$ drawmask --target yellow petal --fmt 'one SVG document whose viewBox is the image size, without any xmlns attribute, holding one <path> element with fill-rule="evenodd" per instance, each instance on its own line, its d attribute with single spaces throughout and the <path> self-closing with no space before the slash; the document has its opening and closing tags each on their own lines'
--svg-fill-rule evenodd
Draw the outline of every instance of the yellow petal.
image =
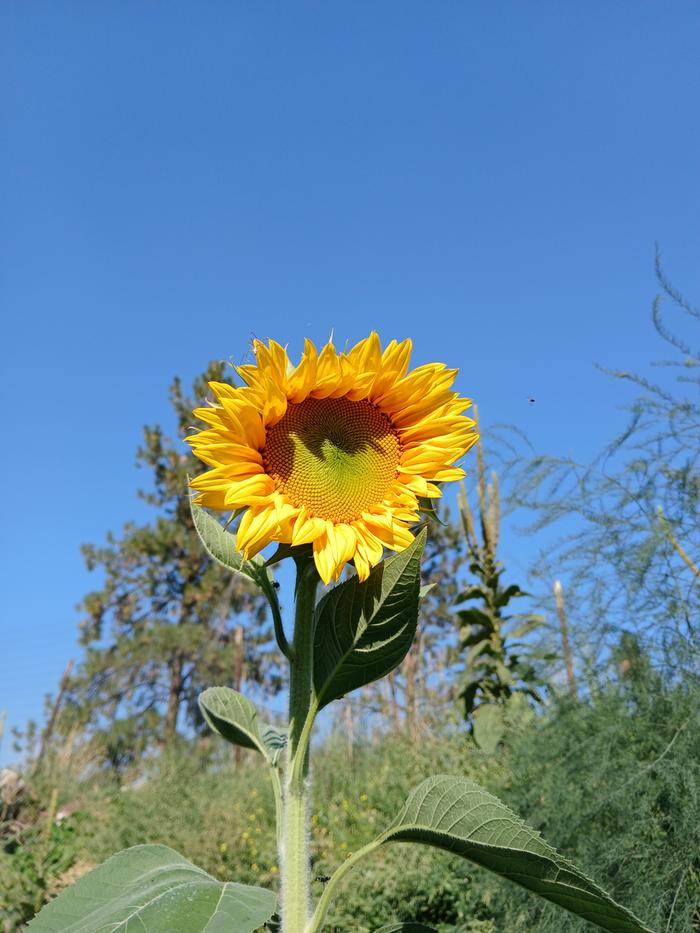
<svg viewBox="0 0 700 933">
<path fill-rule="evenodd" d="M 240 389 L 228 383 L 212 381 L 208 383 L 209 387 L 217 398 L 220 400 L 224 398 L 235 398 L 239 395 Z"/>
<path fill-rule="evenodd" d="M 273 340 L 269 340 L 269 346 L 266 347 L 262 341 L 256 339 L 253 342 L 256 359 L 256 363 L 260 370 L 270 377 L 282 387 L 286 378 L 288 365 L 289 361 L 285 350 Z"/>
<path fill-rule="evenodd" d="M 206 490 L 193 497 L 194 504 L 209 509 L 223 511 L 227 509 L 225 502 L 225 492 L 221 490 Z"/>
<path fill-rule="evenodd" d="M 340 523 L 333 526 L 332 531 L 329 531 L 329 536 L 334 553 L 336 564 L 336 571 L 335 575 L 337 579 L 346 563 L 352 558 L 355 552 L 357 541 L 357 536 L 353 527 L 349 524 L 344 523 Z"/>
<path fill-rule="evenodd" d="M 318 359 L 318 354 L 312 342 L 306 339 L 305 346 L 300 362 L 287 380 L 287 396 L 290 402 L 299 403 L 305 400 L 316 383 Z"/>
<path fill-rule="evenodd" d="M 319 574 L 324 584 L 328 585 L 332 581 L 335 564 L 332 546 L 328 538 L 327 529 L 322 535 L 314 540 L 313 545 L 313 554 L 315 563 Z"/>
<path fill-rule="evenodd" d="M 268 378 L 265 385 L 265 397 L 263 405 L 263 423 L 266 428 L 272 427 L 276 423 L 283 417 L 287 409 L 287 396 L 278 383 L 272 379 Z"/>
<path fill-rule="evenodd" d="M 265 432 L 262 420 L 262 413 L 253 405 L 246 402 L 224 399 L 223 404 L 224 408 L 231 419 L 231 423 L 237 427 L 236 434 L 250 446 L 262 449 L 265 443 Z"/>
<path fill-rule="evenodd" d="M 218 406 L 210 406 L 198 408 L 193 410 L 193 414 L 197 419 L 201 420 L 215 428 L 221 427 L 225 422 L 223 409 Z"/>
<path fill-rule="evenodd" d="M 367 527 L 364 523 L 356 522 L 354 525 L 357 535 L 358 540 L 357 545 L 357 552 L 360 556 L 361 561 L 363 561 L 370 567 L 376 566 L 382 559 L 384 549 L 381 542 Z"/>
<path fill-rule="evenodd" d="M 394 550 L 401 550 L 409 546 L 415 537 L 404 524 L 393 519 L 390 515 L 382 516 L 373 515 L 368 513 L 363 513 L 362 518 L 369 531 L 385 546 Z"/>
<path fill-rule="evenodd" d="M 274 535 L 277 528 L 277 518 L 274 507 L 268 505 L 257 509 L 249 508 L 243 515 L 237 532 L 236 541 L 237 548 L 243 555 L 246 560 L 255 555 L 274 539 Z"/>
<path fill-rule="evenodd" d="M 400 380 L 406 375 L 412 351 L 412 342 L 409 338 L 398 343 L 394 339 L 388 345 L 382 357 L 382 366 L 393 371 Z"/>
<path fill-rule="evenodd" d="M 324 535 L 326 531 L 326 522 L 322 519 L 307 515 L 306 510 L 302 509 L 295 523 L 293 532 L 292 543 L 294 546 L 309 543 Z"/>
<path fill-rule="evenodd" d="M 431 478 L 436 481 L 440 482 L 457 481 L 463 479 L 466 474 L 463 469 L 451 467 L 437 471 L 434 474 Z"/>
<path fill-rule="evenodd" d="M 370 572 L 370 565 L 365 556 L 364 552 L 360 550 L 360 546 L 359 543 L 354 556 L 354 562 L 358 577 L 362 581 L 366 580 Z"/>
<path fill-rule="evenodd" d="M 275 489 L 274 481 L 264 473 L 236 482 L 231 482 L 226 492 L 225 500 L 227 508 L 237 508 L 259 503 L 273 493 Z"/>
<path fill-rule="evenodd" d="M 359 342 L 348 352 L 348 359 L 359 375 L 369 371 L 376 373 L 381 365 L 382 359 L 382 354 L 380 341 L 377 333 L 374 330 L 370 335 Z"/>
</svg>

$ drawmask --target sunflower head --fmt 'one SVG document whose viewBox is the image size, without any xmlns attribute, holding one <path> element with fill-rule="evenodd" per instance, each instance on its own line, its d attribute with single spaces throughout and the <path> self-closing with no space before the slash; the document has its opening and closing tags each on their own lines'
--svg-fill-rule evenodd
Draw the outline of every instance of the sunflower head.
<svg viewBox="0 0 700 933">
<path fill-rule="evenodd" d="M 463 414 L 472 404 L 451 389 L 457 371 L 440 364 L 425 365 L 408 372 L 411 341 L 392 342 L 383 350 L 375 332 L 347 352 L 337 352 L 330 341 L 319 353 L 309 340 L 297 366 L 291 364 L 285 349 L 273 341 L 254 341 L 255 363 L 237 368 L 242 387 L 216 382 L 209 383 L 216 402 L 193 413 L 208 427 L 187 439 L 197 457 L 212 468 L 192 481 L 197 504 L 216 510 L 244 510 L 237 532 L 237 546 L 247 559 L 273 541 L 293 545 L 312 544 L 316 566 L 325 583 L 338 578 L 345 564 L 352 560 L 361 580 L 382 558 L 384 549 L 402 550 L 414 539 L 409 527 L 419 519 L 419 497 L 440 497 L 439 483 L 462 478 L 463 470 L 454 465 L 477 440 L 474 422 Z"/>
</svg>

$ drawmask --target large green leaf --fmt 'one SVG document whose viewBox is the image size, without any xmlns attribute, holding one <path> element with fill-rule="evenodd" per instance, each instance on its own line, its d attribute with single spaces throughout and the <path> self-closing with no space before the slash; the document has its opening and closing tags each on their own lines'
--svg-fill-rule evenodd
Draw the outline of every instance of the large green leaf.
<svg viewBox="0 0 700 933">
<path fill-rule="evenodd" d="M 251 701 L 238 692 L 228 687 L 211 687 L 199 695 L 199 705 L 205 719 L 212 729 L 233 744 L 257 750 L 262 753 L 271 765 L 276 765 L 280 754 L 286 745 L 286 732 L 259 720 L 257 709 Z"/>
<path fill-rule="evenodd" d="M 275 894 L 269 890 L 231 882 L 221 883 L 171 849 L 161 845 L 145 845 L 131 848 L 119 853 L 80 879 L 45 907 L 28 925 L 30 933 L 175 933 L 251 933 L 263 925 L 275 912 L 277 901 Z"/>
<path fill-rule="evenodd" d="M 316 606 L 313 681 L 319 709 L 351 691 L 380 678 L 395 669 L 402 661 L 411 645 L 417 626 L 420 580 L 420 560 L 426 538 L 424 529 L 409 547 L 378 565 L 362 583 L 356 575 L 335 587 Z"/>
<path fill-rule="evenodd" d="M 428 844 L 461 856 L 498 874 L 612 933 L 652 933 L 633 914 L 618 904 L 573 865 L 561 856 L 499 800 L 470 780 L 447 776 L 438 776 L 427 779 L 412 792 L 399 816 L 379 839 L 381 843 L 403 841 Z"/>
</svg>

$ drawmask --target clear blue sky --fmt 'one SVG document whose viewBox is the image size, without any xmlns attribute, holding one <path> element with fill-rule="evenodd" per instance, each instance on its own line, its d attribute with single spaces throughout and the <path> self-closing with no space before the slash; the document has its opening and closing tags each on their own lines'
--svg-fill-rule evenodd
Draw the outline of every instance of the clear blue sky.
<svg viewBox="0 0 700 933">
<path fill-rule="evenodd" d="M 298 352 L 304 336 L 355 341 L 376 327 L 384 340 L 413 336 L 416 363 L 439 359 L 460 367 L 459 388 L 479 401 L 484 422 L 507 421 L 523 427 L 538 448 L 586 457 L 621 425 L 623 396 L 592 366 L 640 367 L 660 351 L 649 321 L 654 240 L 660 241 L 671 277 L 691 295 L 699 295 L 698 257 L 700 242 L 700 6 L 694 2 L 397 2 L 61 2 L 4 1 L 0 6 L 0 302 L 3 324 L 2 387 L 5 421 L 0 704 L 15 725 L 40 715 L 43 693 L 53 690 L 68 657 L 76 654 L 76 602 L 96 583 L 83 568 L 79 545 L 146 513 L 135 497 L 134 455 L 143 422 L 169 422 L 166 389 L 174 373 L 191 379 L 212 358 L 243 358 L 252 335 L 273 337 Z M 516 560 L 527 564 L 527 547 L 521 542 Z"/>
</svg>

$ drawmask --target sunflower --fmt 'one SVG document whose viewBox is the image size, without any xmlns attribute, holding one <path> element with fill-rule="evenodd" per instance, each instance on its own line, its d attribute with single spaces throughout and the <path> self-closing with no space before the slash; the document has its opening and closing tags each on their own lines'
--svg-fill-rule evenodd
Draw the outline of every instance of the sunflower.
<svg viewBox="0 0 700 933">
<path fill-rule="evenodd" d="M 410 527 L 419 519 L 419 498 L 440 497 L 439 483 L 460 479 L 465 472 L 454 464 L 476 441 L 475 423 L 463 414 L 472 403 L 451 390 L 457 371 L 437 362 L 408 371 L 412 341 L 392 342 L 382 351 L 378 334 L 372 333 L 347 352 L 337 352 L 331 341 L 319 352 L 308 339 L 298 366 L 292 366 L 285 349 L 275 342 L 254 341 L 255 363 L 235 368 L 244 386 L 210 382 L 216 402 L 193 413 L 209 427 L 187 439 L 197 457 L 212 468 L 191 481 L 198 505 L 217 510 L 244 510 L 237 531 L 237 547 L 247 559 L 272 542 L 295 545 L 312 544 L 317 570 L 325 583 L 338 579 L 346 563 L 352 561 L 361 580 L 382 560 L 385 547 L 399 552 L 414 540 Z"/>
</svg>

